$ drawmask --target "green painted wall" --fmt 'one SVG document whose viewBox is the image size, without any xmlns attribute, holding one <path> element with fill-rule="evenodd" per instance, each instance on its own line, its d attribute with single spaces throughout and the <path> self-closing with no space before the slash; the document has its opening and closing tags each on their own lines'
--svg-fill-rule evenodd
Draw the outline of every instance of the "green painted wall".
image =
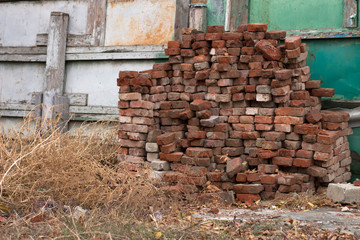
<svg viewBox="0 0 360 240">
<path fill-rule="evenodd" d="M 207 25 L 224 25 L 225 23 L 225 18 L 226 4 L 226 0 L 207 0 Z"/>
<path fill-rule="evenodd" d="M 341 28 L 343 24 L 343 0 L 268 0 L 250 0 L 249 5 L 249 22 L 254 23 L 268 23 L 268 30 L 276 30 L 280 29 L 284 30 L 291 29 L 304 29 L 327 28 Z"/>
<path fill-rule="evenodd" d="M 347 39 L 332 39 L 310 40 L 304 40 L 307 44 L 309 53 L 308 58 L 308 64 L 311 69 L 311 80 L 322 80 L 323 82 L 322 87 L 331 88 L 335 88 L 335 92 L 336 94 L 335 99 L 342 100 L 360 100 L 360 39 L 356 38 Z"/>
</svg>

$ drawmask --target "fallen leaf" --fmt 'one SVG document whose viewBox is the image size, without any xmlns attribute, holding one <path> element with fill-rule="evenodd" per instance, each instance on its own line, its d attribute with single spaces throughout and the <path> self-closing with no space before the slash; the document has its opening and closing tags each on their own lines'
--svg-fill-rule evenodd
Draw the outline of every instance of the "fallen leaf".
<svg viewBox="0 0 360 240">
<path fill-rule="evenodd" d="M 160 239 L 162 237 L 162 233 L 160 232 L 156 232 L 155 235 L 155 239 Z"/>
</svg>

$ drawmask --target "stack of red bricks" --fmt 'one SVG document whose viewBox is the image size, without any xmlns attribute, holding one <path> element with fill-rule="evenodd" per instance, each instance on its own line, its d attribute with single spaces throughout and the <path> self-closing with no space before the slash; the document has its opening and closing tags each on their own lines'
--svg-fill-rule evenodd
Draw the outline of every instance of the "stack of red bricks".
<svg viewBox="0 0 360 240">
<path fill-rule="evenodd" d="M 120 72 L 118 82 L 120 89 L 119 101 L 120 115 L 119 135 L 120 139 L 119 158 L 132 163 L 143 163 L 149 161 L 154 168 L 168 182 L 188 190 L 197 191 L 210 182 L 220 190 L 236 192 L 238 200 L 245 201 L 287 196 L 288 193 L 310 191 L 326 187 L 329 182 L 347 182 L 350 178 L 350 151 L 346 136 L 352 133 L 348 125 L 349 115 L 345 113 L 326 111 L 321 111 L 321 97 L 332 97 L 335 89 L 320 88 L 320 81 L 316 80 L 310 81 L 310 70 L 306 63 L 307 54 L 306 47 L 299 36 L 286 38 L 286 31 L 267 31 L 267 24 L 247 24 L 239 27 L 237 32 L 224 32 L 224 26 L 208 26 L 206 33 L 191 29 L 185 29 L 182 41 L 170 41 L 165 52 L 169 57 L 168 63 L 155 63 L 152 70 L 141 72 Z M 280 45 L 281 39 L 285 39 L 285 45 Z"/>
</svg>

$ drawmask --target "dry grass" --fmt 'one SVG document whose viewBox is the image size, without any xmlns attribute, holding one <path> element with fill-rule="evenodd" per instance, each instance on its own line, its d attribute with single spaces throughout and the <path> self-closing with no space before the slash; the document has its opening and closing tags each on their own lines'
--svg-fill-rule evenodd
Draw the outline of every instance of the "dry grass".
<svg viewBox="0 0 360 240">
<path fill-rule="evenodd" d="M 7 134 L 0 135 L 0 185 L 1 189 L 0 202 L 11 210 L 28 210 L 32 207 L 36 209 L 36 204 L 46 203 L 49 199 L 59 205 L 81 206 L 92 209 L 99 207 L 108 207 L 115 206 L 124 212 L 137 215 L 149 210 L 149 206 L 157 208 L 163 205 L 161 200 L 165 197 L 158 184 L 147 177 L 146 169 L 136 175 L 130 172 L 122 165 L 117 163 L 116 152 L 117 141 L 116 128 L 111 126 L 107 123 L 93 123 L 85 124 L 78 128 L 62 135 L 54 123 L 46 133 L 35 127 L 32 119 L 27 119 L 19 129 L 11 131 Z"/>
</svg>

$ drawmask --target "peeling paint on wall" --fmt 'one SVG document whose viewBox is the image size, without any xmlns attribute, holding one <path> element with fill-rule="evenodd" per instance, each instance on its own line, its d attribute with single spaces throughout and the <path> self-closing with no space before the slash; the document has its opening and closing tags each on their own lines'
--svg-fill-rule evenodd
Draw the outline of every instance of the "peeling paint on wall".
<svg viewBox="0 0 360 240">
<path fill-rule="evenodd" d="M 124 45 L 136 45 L 165 44 L 173 39 L 174 33 L 175 10 L 176 0 L 113 0 L 109 2 L 107 9 L 105 43 L 106 46 Z"/>
</svg>

